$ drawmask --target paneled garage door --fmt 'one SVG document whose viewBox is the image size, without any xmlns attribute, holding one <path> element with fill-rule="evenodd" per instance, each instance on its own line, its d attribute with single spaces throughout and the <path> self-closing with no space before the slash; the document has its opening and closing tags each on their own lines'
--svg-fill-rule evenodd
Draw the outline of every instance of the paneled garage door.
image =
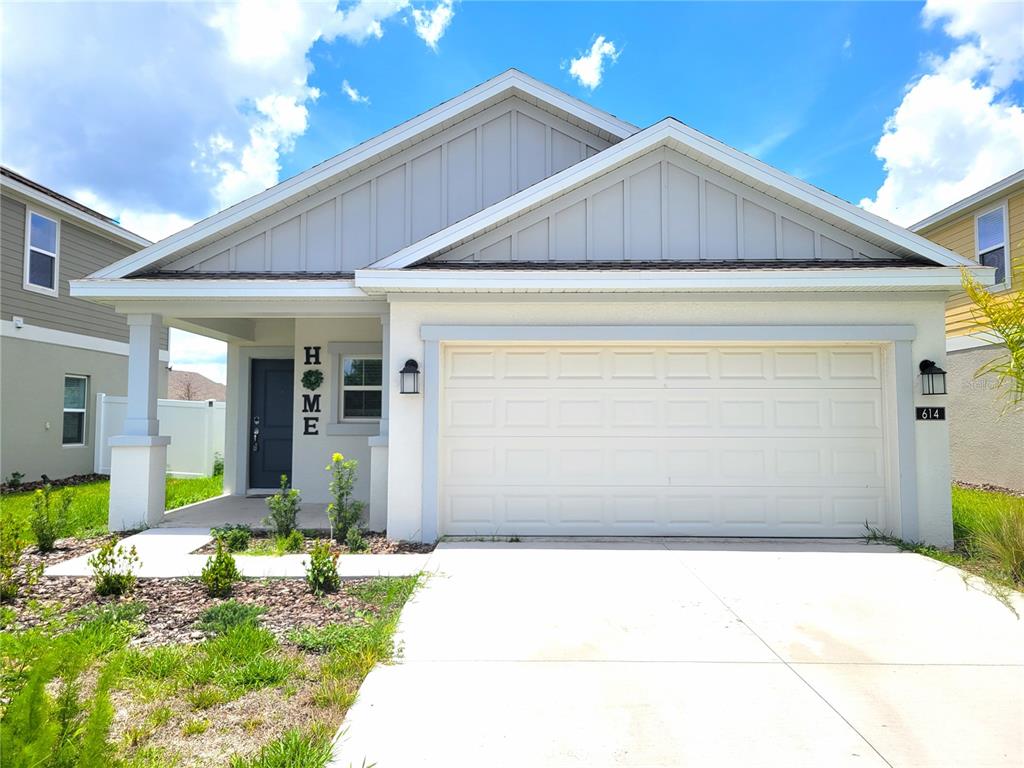
<svg viewBox="0 0 1024 768">
<path fill-rule="evenodd" d="M 602 346 L 598 345 L 488 346 L 450 345 L 443 347 L 443 391 L 440 417 L 441 533 L 460 535 L 619 535 L 860 536 L 865 524 L 885 525 L 887 502 L 887 466 L 880 348 L 873 346 Z"/>
</svg>

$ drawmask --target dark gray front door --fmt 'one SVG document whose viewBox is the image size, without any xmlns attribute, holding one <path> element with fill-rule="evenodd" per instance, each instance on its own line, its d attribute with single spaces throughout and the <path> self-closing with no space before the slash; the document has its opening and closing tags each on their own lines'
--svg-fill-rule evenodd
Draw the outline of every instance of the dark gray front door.
<svg viewBox="0 0 1024 768">
<path fill-rule="evenodd" d="M 293 380 L 294 365 L 292 360 L 280 359 L 253 359 L 251 366 L 251 402 L 249 432 L 249 488 L 273 488 L 278 487 L 282 473 L 291 479 L 292 467 Z"/>
</svg>

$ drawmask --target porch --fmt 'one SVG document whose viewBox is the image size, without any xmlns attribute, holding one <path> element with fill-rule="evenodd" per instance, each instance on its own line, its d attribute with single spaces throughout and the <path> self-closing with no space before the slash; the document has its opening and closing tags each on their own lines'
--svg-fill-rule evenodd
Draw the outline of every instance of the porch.
<svg viewBox="0 0 1024 768">
<path fill-rule="evenodd" d="M 264 531 L 272 529 L 263 522 L 268 513 L 265 496 L 235 496 L 227 494 L 165 512 L 157 527 L 166 529 L 179 528 L 209 528 L 233 525 L 245 525 L 256 531 Z M 297 527 L 302 531 L 327 532 L 329 528 L 325 503 L 302 503 L 297 520 Z"/>
</svg>

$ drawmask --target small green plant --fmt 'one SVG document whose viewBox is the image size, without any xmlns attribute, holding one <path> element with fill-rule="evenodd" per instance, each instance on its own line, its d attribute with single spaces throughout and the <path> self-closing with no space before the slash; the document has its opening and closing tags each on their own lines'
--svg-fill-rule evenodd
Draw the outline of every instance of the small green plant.
<svg viewBox="0 0 1024 768">
<path fill-rule="evenodd" d="M 210 596 L 215 597 L 230 597 L 234 583 L 242 578 L 231 552 L 225 548 L 221 540 L 217 539 L 215 554 L 209 557 L 202 570 L 200 578 Z"/>
<path fill-rule="evenodd" d="M 333 537 L 340 543 L 345 542 L 350 528 L 358 525 L 358 521 L 364 507 L 363 503 L 352 498 L 353 490 L 357 476 L 358 462 L 353 459 L 346 459 L 341 453 L 335 452 L 332 456 L 331 463 L 325 469 L 331 473 L 329 490 L 333 500 L 328 506 L 327 515 L 331 525 Z"/>
<path fill-rule="evenodd" d="M 19 589 L 19 582 L 17 572 L 25 547 L 25 543 L 20 534 L 19 528 L 7 506 L 3 504 L 0 508 L 0 602 L 12 600 L 17 596 Z"/>
<path fill-rule="evenodd" d="M 232 524 L 211 529 L 211 534 L 217 539 L 221 540 L 229 551 L 234 552 L 240 552 L 245 550 L 249 547 L 252 536 L 252 530 L 250 526 L 243 524 Z"/>
<path fill-rule="evenodd" d="M 198 623 L 198 628 L 210 635 L 220 635 L 237 626 L 246 625 L 257 625 L 261 616 L 265 614 L 267 610 L 265 607 L 252 604 L 240 603 L 235 600 L 229 600 L 206 609 L 200 616 Z"/>
<path fill-rule="evenodd" d="M 346 546 L 351 553 L 360 553 L 368 551 L 369 547 L 368 543 L 357 525 L 353 525 L 349 527 L 345 540 Z"/>
<path fill-rule="evenodd" d="M 1015 584 L 1024 585 L 1024 501 L 1014 505 L 1009 505 L 998 515 L 993 515 L 984 520 L 975 534 L 974 543 L 982 552 L 995 560 Z"/>
<path fill-rule="evenodd" d="M 316 726 L 307 732 L 296 729 L 288 730 L 278 739 L 263 746 L 257 754 L 247 758 L 235 755 L 230 761 L 229 768 L 321 768 L 330 760 L 332 748 L 332 734 L 322 726 Z"/>
<path fill-rule="evenodd" d="M 303 552 L 305 539 L 301 531 L 294 529 L 288 535 L 276 537 L 274 543 L 274 549 L 277 554 L 294 553 Z"/>
<path fill-rule="evenodd" d="M 21 487 L 24 477 L 24 473 L 16 471 L 12 471 L 5 483 L 10 489 L 17 489 Z"/>
<path fill-rule="evenodd" d="M 87 561 L 93 572 L 96 593 L 100 595 L 120 595 L 129 594 L 134 588 L 137 582 L 135 571 L 140 563 L 135 545 L 127 549 L 112 541 L 102 546 Z"/>
<path fill-rule="evenodd" d="M 46 484 L 33 495 L 30 522 L 40 552 L 45 553 L 53 551 L 57 539 L 64 535 L 68 528 L 70 517 L 70 510 L 74 497 L 74 491 L 67 487 L 54 494 L 51 484 Z"/>
<path fill-rule="evenodd" d="M 306 577 L 307 583 L 314 594 L 319 596 L 327 592 L 336 592 L 340 586 L 340 579 L 337 569 L 338 553 L 331 551 L 330 544 L 326 541 L 320 541 L 313 546 L 306 568 Z"/>
<path fill-rule="evenodd" d="M 269 497 L 266 502 L 270 511 L 267 517 L 263 520 L 264 524 L 273 526 L 278 536 L 287 536 L 295 529 L 297 516 L 300 508 L 301 496 L 299 491 L 288 487 L 289 482 L 287 475 L 281 475 L 280 490 L 275 494 Z"/>
<path fill-rule="evenodd" d="M 306 370 L 301 377 L 301 381 L 303 388 L 310 391 L 314 391 L 320 387 L 324 379 L 323 371 L 315 368 Z"/>
<path fill-rule="evenodd" d="M 210 720 L 203 718 L 199 718 L 187 722 L 182 729 L 182 735 L 188 737 L 188 736 L 199 735 L 206 732 L 210 726 Z"/>
<path fill-rule="evenodd" d="M 223 454 L 215 451 L 212 472 L 212 476 L 216 477 L 223 476 L 225 467 Z"/>
</svg>

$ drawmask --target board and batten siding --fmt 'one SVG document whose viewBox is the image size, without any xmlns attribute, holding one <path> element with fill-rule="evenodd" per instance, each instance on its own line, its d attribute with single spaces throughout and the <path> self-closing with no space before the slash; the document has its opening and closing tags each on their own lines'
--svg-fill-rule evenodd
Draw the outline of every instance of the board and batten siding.
<svg viewBox="0 0 1024 768">
<path fill-rule="evenodd" d="M 24 289 L 26 203 L 4 193 L 0 210 L 0 303 L 2 307 L 2 319 L 10 320 L 15 316 L 22 317 L 26 324 L 114 341 L 128 342 L 128 327 L 124 317 L 108 307 L 70 296 L 69 281 L 82 278 L 138 250 L 106 238 L 79 225 L 42 204 L 31 203 L 32 210 L 60 221 L 58 297 Z M 169 348 L 166 327 L 161 338 L 160 349 Z"/>
<path fill-rule="evenodd" d="M 972 260 L 977 261 L 975 216 L 979 213 L 990 210 L 1000 204 L 1001 199 L 992 199 L 953 219 L 917 232 L 934 242 Z M 1007 210 L 1010 263 L 1010 283 L 1005 292 L 1008 296 L 1019 292 L 1024 284 L 1024 188 L 1019 188 L 1004 198 Z M 973 306 L 965 294 L 957 294 L 947 302 L 946 331 L 948 336 L 965 336 L 982 330 L 975 318 Z"/>
<path fill-rule="evenodd" d="M 210 272 L 351 271 L 365 266 L 513 194 L 606 148 L 609 142 L 513 96 L 451 126 L 338 183 L 167 265 L 165 270 Z"/>
<path fill-rule="evenodd" d="M 488 232 L 434 256 L 433 261 L 522 261 L 526 262 L 595 261 L 861 260 L 894 258 L 891 254 L 791 207 L 668 148 L 656 149 Z"/>
</svg>

